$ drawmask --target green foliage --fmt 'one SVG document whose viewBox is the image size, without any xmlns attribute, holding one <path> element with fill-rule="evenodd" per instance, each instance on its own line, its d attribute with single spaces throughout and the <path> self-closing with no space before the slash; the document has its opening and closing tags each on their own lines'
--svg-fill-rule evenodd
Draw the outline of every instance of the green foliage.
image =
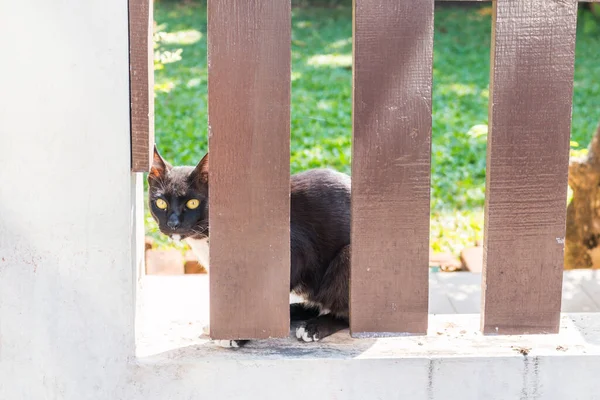
<svg viewBox="0 0 600 400">
<path fill-rule="evenodd" d="M 291 0 L 292 7 L 318 7 L 351 6 L 353 0 Z M 193 3 L 200 5 L 206 5 L 207 0 L 154 0 L 155 7 L 160 3 L 165 3 L 178 4 L 189 5 Z"/>
<path fill-rule="evenodd" d="M 434 251 L 456 251 L 482 237 L 488 112 L 491 9 L 487 6 L 475 8 L 440 8 L 436 10 L 434 60 L 432 171 L 432 209 L 431 238 Z M 306 8 L 293 9 L 292 24 L 292 77 L 291 172 L 317 167 L 331 167 L 350 173 L 351 149 L 351 89 L 352 15 L 350 7 Z M 199 161 L 207 147 L 206 9 L 201 3 L 161 1 L 155 5 L 155 18 L 157 22 L 156 47 L 156 141 L 163 155 L 173 163 L 192 165 Z M 586 147 L 599 119 L 600 85 L 597 55 L 600 48 L 600 27 L 591 12 L 582 10 L 578 31 L 572 147 L 576 153 Z M 162 243 L 165 239 L 157 234 L 153 221 L 149 217 L 148 232 Z"/>
</svg>

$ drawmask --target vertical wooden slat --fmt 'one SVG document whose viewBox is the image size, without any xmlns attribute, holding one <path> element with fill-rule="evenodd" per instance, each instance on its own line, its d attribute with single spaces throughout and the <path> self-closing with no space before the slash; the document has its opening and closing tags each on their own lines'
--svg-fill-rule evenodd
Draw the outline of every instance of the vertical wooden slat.
<svg viewBox="0 0 600 400">
<path fill-rule="evenodd" d="M 150 170 L 152 159 L 154 143 L 154 99 L 153 88 L 154 84 L 153 67 L 153 43 L 152 39 L 153 29 L 153 11 L 152 0 L 129 0 L 129 35 L 130 69 L 131 145 L 131 168 L 133 172 L 146 172 Z"/>
<path fill-rule="evenodd" d="M 485 333 L 516 334 L 557 332 L 559 327 L 565 228 L 567 183 L 577 9 L 576 0 L 497 0 L 494 5 L 490 97 L 490 129 L 489 133 L 485 219 L 485 246 L 482 300 L 482 328 Z"/>
<path fill-rule="evenodd" d="M 289 136 L 290 132 L 291 14 L 290 0 L 208 0 L 209 81 L 210 219 L 211 250 L 210 293 L 210 336 L 215 339 L 253 339 L 289 336 L 290 233 L 289 229 L 290 189 Z"/>
<path fill-rule="evenodd" d="M 354 0 L 354 80 L 353 117 L 352 208 L 351 331 L 354 336 L 400 333 L 425 333 L 427 328 L 428 298 L 428 250 L 429 236 L 432 62 L 434 0 Z"/>
</svg>

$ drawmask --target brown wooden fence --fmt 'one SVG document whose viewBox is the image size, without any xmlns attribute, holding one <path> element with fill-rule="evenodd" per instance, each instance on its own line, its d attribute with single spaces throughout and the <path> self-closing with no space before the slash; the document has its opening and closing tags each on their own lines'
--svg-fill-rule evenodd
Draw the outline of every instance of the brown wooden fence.
<svg viewBox="0 0 600 400">
<path fill-rule="evenodd" d="M 493 6 L 485 224 L 484 266 L 482 286 L 482 330 L 486 333 L 510 334 L 558 332 L 560 312 L 566 209 L 567 178 L 577 12 L 577 0 L 495 0 Z M 288 298 L 290 261 L 289 232 L 290 43 L 291 31 L 289 0 L 208 0 L 209 116 L 209 146 L 211 154 L 211 285 L 211 336 L 216 339 L 286 337 L 289 332 Z M 427 330 L 432 71 L 434 0 L 354 0 L 352 218 L 351 331 L 354 336 L 402 333 L 423 334 Z M 131 91 L 132 95 L 132 170 L 140 173 L 149 170 L 153 133 L 151 40 L 149 30 L 152 13 L 147 0 L 130 0 Z"/>
</svg>

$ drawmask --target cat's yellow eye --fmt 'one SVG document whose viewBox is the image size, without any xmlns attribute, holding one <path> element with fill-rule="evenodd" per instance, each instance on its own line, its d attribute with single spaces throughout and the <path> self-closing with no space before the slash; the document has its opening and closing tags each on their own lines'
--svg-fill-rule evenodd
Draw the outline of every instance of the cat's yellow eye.
<svg viewBox="0 0 600 400">
<path fill-rule="evenodd" d="M 186 203 L 186 207 L 189 209 L 196 209 L 199 205 L 200 204 L 199 200 L 195 199 L 191 199 Z"/>
<path fill-rule="evenodd" d="M 160 209 L 163 210 L 167 209 L 168 205 L 167 204 L 163 199 L 157 199 L 155 202 L 156 206 Z"/>
</svg>

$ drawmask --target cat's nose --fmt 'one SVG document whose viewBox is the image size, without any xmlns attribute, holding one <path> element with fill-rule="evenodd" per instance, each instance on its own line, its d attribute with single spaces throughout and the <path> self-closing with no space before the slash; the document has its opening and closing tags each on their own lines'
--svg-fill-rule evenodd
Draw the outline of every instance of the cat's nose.
<svg viewBox="0 0 600 400">
<path fill-rule="evenodd" d="M 176 215 L 172 215 L 168 220 L 167 222 L 167 226 L 172 229 L 176 229 L 180 226 L 180 222 L 178 217 Z"/>
</svg>

